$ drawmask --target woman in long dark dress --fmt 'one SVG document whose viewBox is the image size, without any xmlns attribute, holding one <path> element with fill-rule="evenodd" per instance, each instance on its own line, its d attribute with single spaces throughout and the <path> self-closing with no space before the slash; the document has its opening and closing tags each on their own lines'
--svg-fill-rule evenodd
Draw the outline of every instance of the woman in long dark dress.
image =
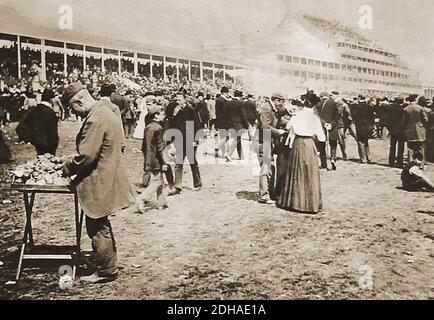
<svg viewBox="0 0 434 320">
<path fill-rule="evenodd" d="M 325 142 L 326 138 L 319 118 L 315 115 L 311 109 L 302 107 L 298 113 L 290 120 L 286 128 L 290 132 L 287 144 L 289 154 L 285 169 L 286 173 L 285 177 L 282 182 L 282 187 L 280 195 L 277 201 L 277 206 L 286 210 L 307 213 L 318 213 L 322 208 L 322 202 L 320 182 L 319 163 L 315 141 Z"/>
</svg>

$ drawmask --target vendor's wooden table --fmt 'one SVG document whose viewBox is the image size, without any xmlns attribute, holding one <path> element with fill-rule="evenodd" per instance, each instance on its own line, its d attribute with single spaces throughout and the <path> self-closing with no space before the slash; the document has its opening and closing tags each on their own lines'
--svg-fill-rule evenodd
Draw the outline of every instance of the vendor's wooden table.
<svg viewBox="0 0 434 320">
<path fill-rule="evenodd" d="M 76 270 L 79 264 L 80 256 L 80 247 L 83 218 L 83 212 L 80 208 L 76 191 L 66 186 L 60 186 L 48 185 L 44 186 L 34 185 L 18 184 L 13 182 L 11 186 L 11 190 L 19 191 L 23 193 L 26 217 L 26 222 L 24 230 L 24 234 L 21 247 L 16 277 L 17 282 L 21 273 L 23 260 L 73 260 L 73 271 L 72 278 L 74 279 L 76 274 Z M 37 193 L 48 194 L 65 194 L 74 196 L 74 203 L 76 234 L 76 241 L 73 254 L 40 254 L 32 253 L 33 245 L 34 247 L 32 224 L 32 216 L 35 197 Z M 26 253 L 26 248 L 28 249 Z"/>
</svg>

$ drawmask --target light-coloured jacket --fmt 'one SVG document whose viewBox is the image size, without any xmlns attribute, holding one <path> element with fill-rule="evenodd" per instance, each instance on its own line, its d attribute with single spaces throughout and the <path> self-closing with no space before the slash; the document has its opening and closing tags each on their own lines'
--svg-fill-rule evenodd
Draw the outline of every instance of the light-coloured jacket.
<svg viewBox="0 0 434 320">
<path fill-rule="evenodd" d="M 64 172 L 68 175 L 78 175 L 74 181 L 78 195 L 80 204 L 85 214 L 94 219 L 102 218 L 135 203 L 135 199 L 127 176 L 121 152 L 121 147 L 123 139 L 123 132 L 119 116 L 113 111 L 109 102 L 103 101 L 97 101 L 84 121 L 76 139 L 77 155 L 64 164 Z"/>
</svg>

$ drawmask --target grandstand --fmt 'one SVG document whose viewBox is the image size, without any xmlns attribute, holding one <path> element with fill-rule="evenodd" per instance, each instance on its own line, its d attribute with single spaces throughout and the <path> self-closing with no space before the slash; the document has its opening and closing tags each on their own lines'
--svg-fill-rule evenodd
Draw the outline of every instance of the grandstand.
<svg viewBox="0 0 434 320">
<path fill-rule="evenodd" d="M 41 81 L 45 81 L 57 73 L 68 74 L 75 68 L 83 72 L 87 70 L 97 70 L 113 72 L 120 74 L 124 72 L 160 79 L 183 80 L 204 80 L 242 81 L 243 71 L 246 67 L 238 61 L 214 56 L 197 51 L 161 46 L 157 44 L 146 44 L 127 41 L 86 34 L 82 34 L 69 30 L 63 30 L 35 25 L 29 22 L 11 7 L 0 11 L 0 18 L 2 25 L 0 31 L 0 79 L 5 81 L 38 75 Z"/>
<path fill-rule="evenodd" d="M 363 93 L 373 95 L 391 95 L 417 93 L 424 94 L 424 87 L 420 84 L 418 72 L 410 69 L 398 54 L 383 48 L 350 28 L 340 23 L 301 13 L 286 15 L 277 28 L 271 33 L 258 38 L 249 38 L 243 34 L 238 45 L 228 44 L 213 45 L 204 44 L 203 49 L 205 53 L 216 54 L 223 52 L 227 56 L 251 66 L 252 72 L 248 73 L 247 82 L 253 83 L 255 87 L 264 87 L 271 81 L 278 84 L 282 90 L 292 94 L 299 94 L 308 88 L 318 91 L 335 89 L 349 93 Z"/>
</svg>

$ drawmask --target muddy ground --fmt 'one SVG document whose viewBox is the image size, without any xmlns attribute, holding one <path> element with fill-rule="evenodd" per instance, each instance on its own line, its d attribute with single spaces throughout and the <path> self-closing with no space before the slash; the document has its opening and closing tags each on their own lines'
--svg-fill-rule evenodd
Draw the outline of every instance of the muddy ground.
<svg viewBox="0 0 434 320">
<path fill-rule="evenodd" d="M 0 205 L 0 285 L 0 298 L 7 299 L 363 299 L 434 299 L 434 199 L 432 193 L 411 193 L 400 190 L 400 170 L 387 167 L 388 141 L 376 140 L 371 141 L 374 164 L 364 165 L 357 163 L 357 151 L 353 138 L 348 139 L 350 161 L 339 161 L 337 172 L 321 172 L 324 209 L 319 215 L 304 215 L 285 211 L 257 203 L 257 165 L 226 164 L 223 160 L 201 165 L 201 171 L 204 188 L 200 191 L 193 191 L 190 169 L 185 167 L 185 188 L 182 194 L 169 198 L 170 209 L 138 215 L 132 207 L 111 218 L 117 243 L 119 260 L 122 269 L 116 282 L 89 286 L 76 279 L 71 290 L 60 290 L 58 268 L 62 263 L 27 263 L 18 284 L 6 285 L 9 280 L 14 280 L 18 255 L 25 219 L 22 195 L 9 190 L 10 182 L 6 180 L 6 172 L 13 167 L 35 157 L 33 146 L 14 143 L 13 127 L 1 128 L 12 137 L 9 142 L 16 163 L 2 166 Z M 74 243 L 73 201 L 71 196 L 37 195 L 33 220 L 36 245 L 69 245 Z M 130 184 L 140 183 L 142 168 L 142 154 L 138 151 L 141 141 L 129 139 L 126 155 Z M 74 140 L 80 124 L 73 122 L 64 122 L 60 124 L 61 141 L 58 153 L 63 156 L 74 152 Z M 83 230 L 82 245 L 84 252 L 80 272 L 84 274 L 92 270 L 90 241 Z M 434 164 L 425 171 L 434 178 Z M 3 204 L 2 200 L 12 200 L 11 204 Z"/>
</svg>

